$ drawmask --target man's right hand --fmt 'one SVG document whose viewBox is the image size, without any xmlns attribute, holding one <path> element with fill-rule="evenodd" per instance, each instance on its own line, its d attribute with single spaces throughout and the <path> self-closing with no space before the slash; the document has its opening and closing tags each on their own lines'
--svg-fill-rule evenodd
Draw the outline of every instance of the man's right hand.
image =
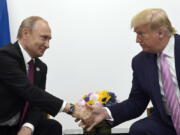
<svg viewBox="0 0 180 135">
<path fill-rule="evenodd" d="M 18 135 L 32 135 L 33 131 L 32 133 L 32 130 L 28 127 L 25 126 L 21 128 L 17 134 Z"/>
<path fill-rule="evenodd" d="M 74 121 L 79 122 L 77 121 L 81 120 L 79 124 L 79 126 L 83 128 L 87 128 L 88 131 L 91 130 L 91 129 L 102 121 L 109 118 L 109 116 L 105 108 L 103 107 L 94 107 L 86 104 L 86 106 L 82 108 L 83 107 L 80 107 L 79 114 L 79 118 Z"/>
<path fill-rule="evenodd" d="M 77 119 L 87 119 L 91 114 L 92 110 L 89 110 L 91 109 L 86 106 L 83 107 L 75 106 L 75 108 L 71 115 L 73 116 L 71 117 L 75 117 Z M 67 103 L 63 111 L 67 113 L 68 113 L 71 105 L 70 103 Z"/>
<path fill-rule="evenodd" d="M 91 108 L 86 107 L 88 106 L 80 107 L 78 105 L 74 107 L 76 108 L 75 109 L 72 115 L 74 117 L 77 119 L 82 120 L 84 120 L 90 117 L 92 112 Z"/>
<path fill-rule="evenodd" d="M 97 107 L 91 106 L 86 104 L 84 107 L 75 106 L 75 109 L 73 113 L 72 112 L 72 117 L 75 117 L 76 118 L 75 122 L 76 122 L 80 121 L 79 126 L 83 128 L 87 128 L 88 131 L 91 130 L 91 129 L 102 121 L 106 119 L 109 119 L 109 116 L 105 108 L 103 107 Z M 70 104 L 67 104 L 66 107 L 66 111 L 67 113 L 70 106 Z"/>
</svg>

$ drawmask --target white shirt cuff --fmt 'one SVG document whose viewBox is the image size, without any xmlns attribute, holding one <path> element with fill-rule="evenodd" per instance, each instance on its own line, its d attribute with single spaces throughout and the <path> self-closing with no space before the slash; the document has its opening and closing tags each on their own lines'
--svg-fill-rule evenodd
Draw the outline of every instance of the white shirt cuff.
<svg viewBox="0 0 180 135">
<path fill-rule="evenodd" d="M 107 112 L 110 117 L 110 119 L 105 119 L 107 120 L 114 121 L 113 117 L 112 116 L 111 111 L 108 109 L 110 108 L 104 107 L 105 108 Z"/>
<path fill-rule="evenodd" d="M 66 101 L 63 101 L 63 103 L 59 112 L 63 112 L 64 109 L 67 103 Z"/>
<path fill-rule="evenodd" d="M 33 134 L 34 130 L 34 126 L 30 123 L 24 123 L 22 127 L 27 127 L 31 129 Z"/>
</svg>

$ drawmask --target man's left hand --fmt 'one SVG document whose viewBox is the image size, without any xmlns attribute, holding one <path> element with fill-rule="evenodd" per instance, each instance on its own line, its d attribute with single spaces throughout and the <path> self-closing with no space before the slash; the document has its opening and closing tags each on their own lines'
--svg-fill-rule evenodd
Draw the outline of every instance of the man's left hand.
<svg viewBox="0 0 180 135">
<path fill-rule="evenodd" d="M 28 127 L 25 126 L 21 128 L 17 134 L 18 135 L 32 135 L 32 130 Z"/>
</svg>

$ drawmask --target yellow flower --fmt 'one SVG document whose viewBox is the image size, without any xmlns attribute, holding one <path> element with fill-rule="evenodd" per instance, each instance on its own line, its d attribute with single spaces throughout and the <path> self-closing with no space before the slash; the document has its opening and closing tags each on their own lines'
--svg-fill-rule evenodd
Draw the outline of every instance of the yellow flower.
<svg viewBox="0 0 180 135">
<path fill-rule="evenodd" d="M 87 95 L 85 95 L 81 98 L 84 99 L 89 96 Z"/>
<path fill-rule="evenodd" d="M 98 93 L 99 96 L 98 101 L 102 103 L 100 104 L 106 104 L 109 100 L 111 97 L 108 93 L 107 91 L 102 91 Z"/>
<path fill-rule="evenodd" d="M 95 102 L 91 100 L 86 102 L 88 105 L 94 105 Z"/>
</svg>

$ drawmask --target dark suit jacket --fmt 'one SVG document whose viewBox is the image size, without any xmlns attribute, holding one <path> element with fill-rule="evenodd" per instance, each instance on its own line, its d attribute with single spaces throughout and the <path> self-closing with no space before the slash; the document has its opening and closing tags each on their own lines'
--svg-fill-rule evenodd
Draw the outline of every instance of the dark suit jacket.
<svg viewBox="0 0 180 135">
<path fill-rule="evenodd" d="M 29 80 L 28 81 L 27 73 L 23 56 L 18 43 L 16 42 L 15 44 L 11 44 L 0 49 L 0 111 L 0 123 L 6 121 L 12 117 L 18 112 L 22 111 L 24 107 L 25 102 L 28 101 L 30 102 L 30 105 L 28 109 L 28 112 L 25 118 L 25 121 L 29 122 L 36 126 L 38 122 L 38 120 L 42 118 L 44 113 L 43 112 L 49 113 L 53 116 L 55 116 L 59 111 L 62 105 L 63 101 L 48 93 L 44 91 L 45 89 L 47 67 L 41 60 L 37 58 L 35 59 L 34 74 L 34 84 L 31 84 Z"/>
<path fill-rule="evenodd" d="M 170 118 L 165 112 L 162 102 L 162 97 L 160 93 L 159 79 L 158 77 L 157 56 L 156 54 L 152 54 L 143 52 L 140 52 L 138 55 L 133 58 L 132 63 L 133 75 L 132 88 L 128 99 L 110 108 L 112 115 L 115 120 L 114 122 L 114 126 L 115 126 L 125 121 L 135 118 L 139 116 L 143 113 L 147 106 L 150 100 L 151 100 L 155 110 L 154 114 L 161 119 L 164 123 L 170 125 L 168 126 L 172 126 L 172 122 Z M 178 85 L 180 85 L 180 37 L 179 35 L 175 35 L 175 64 L 177 80 L 178 80 Z"/>
</svg>

